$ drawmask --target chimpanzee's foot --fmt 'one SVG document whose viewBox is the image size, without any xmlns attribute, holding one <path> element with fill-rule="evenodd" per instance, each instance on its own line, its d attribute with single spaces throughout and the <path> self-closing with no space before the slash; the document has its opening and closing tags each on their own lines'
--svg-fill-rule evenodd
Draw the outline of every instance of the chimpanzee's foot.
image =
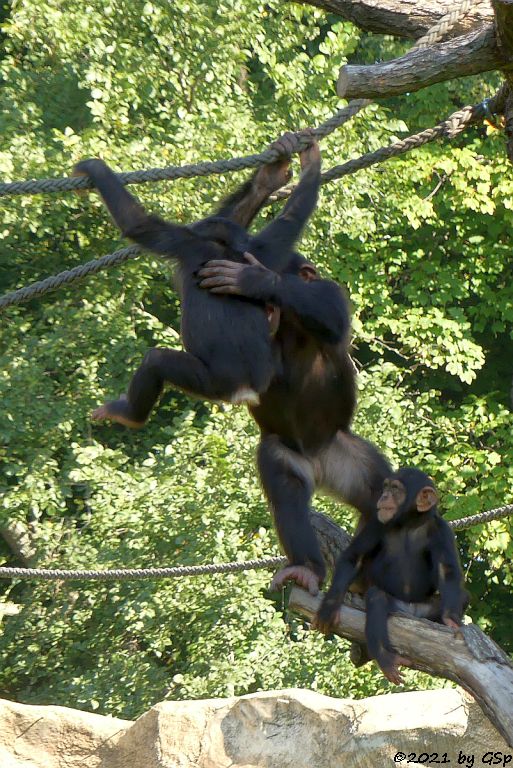
<svg viewBox="0 0 513 768">
<path fill-rule="evenodd" d="M 403 684 L 403 678 L 399 668 L 400 665 L 405 666 L 410 666 L 411 662 L 408 658 L 395 654 L 390 654 L 385 663 L 380 663 L 379 665 L 385 677 L 391 682 L 397 685 Z"/>
<path fill-rule="evenodd" d="M 122 395 L 118 400 L 108 402 L 93 411 L 91 415 L 91 420 L 99 421 L 110 420 L 131 428 L 136 429 L 142 428 L 147 421 L 137 421 L 131 415 L 131 410 L 126 395 Z"/>
<path fill-rule="evenodd" d="M 319 591 L 320 581 L 319 576 L 306 566 L 292 565 L 282 569 L 275 574 L 270 585 L 270 590 L 275 591 L 281 588 L 288 581 L 293 581 L 299 586 L 309 591 L 310 595 L 317 595 Z"/>
</svg>

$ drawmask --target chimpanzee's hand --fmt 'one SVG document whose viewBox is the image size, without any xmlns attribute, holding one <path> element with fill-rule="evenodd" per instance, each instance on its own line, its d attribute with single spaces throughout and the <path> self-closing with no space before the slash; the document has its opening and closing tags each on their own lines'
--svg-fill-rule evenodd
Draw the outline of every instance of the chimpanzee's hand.
<svg viewBox="0 0 513 768">
<path fill-rule="evenodd" d="M 326 596 L 325 596 L 321 605 L 317 613 L 312 622 L 312 626 L 325 634 L 330 634 L 338 622 L 340 609 L 340 600 Z"/>
<path fill-rule="evenodd" d="M 90 177 L 90 172 L 101 171 L 105 168 L 105 162 L 96 158 L 91 158 L 78 162 L 74 167 L 72 173 L 72 177 Z M 76 195 L 82 196 L 87 195 L 91 190 L 79 188 L 75 190 Z"/>
<path fill-rule="evenodd" d="M 244 256 L 248 264 L 239 263 L 227 260 L 212 260 L 206 263 L 197 273 L 200 280 L 199 287 L 209 290 L 213 293 L 224 294 L 241 295 L 246 297 L 267 300 L 267 294 L 271 293 L 272 285 L 276 284 L 279 279 L 278 275 L 265 267 L 251 254 L 246 252 Z"/>
<path fill-rule="evenodd" d="M 299 156 L 300 158 L 301 168 L 303 172 L 310 168 L 320 169 L 321 163 L 321 155 L 318 143 L 315 138 L 315 135 L 312 129 L 306 129 L 299 132 L 298 135 L 302 137 L 307 137 L 311 138 L 311 145 L 301 152 Z"/>
<path fill-rule="evenodd" d="M 290 181 L 292 174 L 290 170 L 290 162 L 291 156 L 297 146 L 297 139 L 295 134 L 290 132 L 286 132 L 277 140 L 270 145 L 270 149 L 275 149 L 282 155 L 273 163 L 263 166 L 259 171 L 256 178 L 256 182 L 260 188 L 267 190 L 269 194 L 285 185 Z"/>
</svg>

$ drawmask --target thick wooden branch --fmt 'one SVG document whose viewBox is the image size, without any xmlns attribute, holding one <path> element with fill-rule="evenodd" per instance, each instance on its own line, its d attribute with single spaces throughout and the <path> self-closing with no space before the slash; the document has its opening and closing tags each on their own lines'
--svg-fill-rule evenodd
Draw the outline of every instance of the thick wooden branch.
<svg viewBox="0 0 513 768">
<path fill-rule="evenodd" d="M 508 66 L 508 60 L 500 51 L 496 44 L 493 26 L 489 24 L 486 28 L 472 32 L 464 36 L 418 50 L 413 50 L 399 58 L 373 65 L 362 66 L 348 65 L 341 68 L 337 87 L 338 95 L 345 98 L 382 98 L 418 90 L 438 82 L 502 68 Z"/>
<path fill-rule="evenodd" d="M 391 644 L 402 655 L 410 659 L 412 668 L 455 681 L 472 694 L 481 706 L 483 710 L 509 744 L 513 748 L 513 666 L 510 660 L 498 646 L 474 625 L 464 626 L 456 635 L 452 629 L 428 621 L 393 615 L 388 622 Z M 364 642 L 365 612 L 345 605 L 341 611 L 341 619 L 336 631 L 341 636 L 360 643 Z M 314 597 L 298 587 L 293 587 L 288 607 L 311 620 L 321 604 L 321 596 Z"/>
<path fill-rule="evenodd" d="M 283 0 L 287 2 L 299 2 L 318 7 L 352 22 L 363 30 L 383 34 L 412 39 L 417 39 L 422 36 L 456 4 L 454 0 Z M 466 34 L 480 24 L 493 21 L 493 11 L 489 0 L 483 0 L 483 2 L 476 2 L 475 7 L 460 20 L 451 31 L 451 37 Z"/>
</svg>

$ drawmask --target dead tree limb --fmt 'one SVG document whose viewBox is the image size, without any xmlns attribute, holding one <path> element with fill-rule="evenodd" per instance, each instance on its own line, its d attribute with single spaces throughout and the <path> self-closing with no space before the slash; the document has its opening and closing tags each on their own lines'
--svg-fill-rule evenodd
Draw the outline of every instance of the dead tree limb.
<svg viewBox="0 0 513 768">
<path fill-rule="evenodd" d="M 341 68 L 337 86 L 338 96 L 346 98 L 384 98 L 421 89 L 435 83 L 492 70 L 508 67 L 508 58 L 497 48 L 493 26 L 489 24 L 486 28 L 474 31 L 464 36 L 418 50 L 412 50 L 403 56 L 392 60 L 373 65 L 346 65 Z"/>
<path fill-rule="evenodd" d="M 352 22 L 362 30 L 382 34 L 411 39 L 417 39 L 421 37 L 450 10 L 457 4 L 456 0 L 283 0 L 287 2 L 299 2 L 304 5 L 312 5 Z M 451 32 L 451 36 L 458 36 L 469 32 L 481 24 L 493 22 L 494 14 L 489 0 L 483 0 L 483 2 L 476 2 L 475 6 L 464 18 L 460 19 Z"/>
<path fill-rule="evenodd" d="M 350 534 L 340 527 L 329 518 L 321 513 L 316 512 L 312 512 L 310 518 L 318 540 L 323 558 L 329 571 L 332 572 L 340 554 L 349 544 L 351 540 Z"/>
<path fill-rule="evenodd" d="M 33 541 L 28 528 L 19 521 L 14 521 L 0 529 L 0 535 L 1 535 L 11 551 L 15 556 L 23 565 L 28 567 L 33 561 L 36 551 Z"/>
<path fill-rule="evenodd" d="M 410 659 L 412 668 L 455 681 L 474 696 L 486 714 L 511 747 L 513 747 L 513 664 L 503 651 L 475 625 L 467 625 L 455 634 L 453 630 L 430 621 L 394 615 L 389 621 L 390 640 L 394 648 L 402 655 Z M 341 618 L 336 633 L 346 638 L 360 643 L 364 642 L 365 613 L 345 604 L 341 611 Z M 321 604 L 321 596 L 314 597 L 298 587 L 293 587 L 288 607 L 311 620 Z"/>
</svg>

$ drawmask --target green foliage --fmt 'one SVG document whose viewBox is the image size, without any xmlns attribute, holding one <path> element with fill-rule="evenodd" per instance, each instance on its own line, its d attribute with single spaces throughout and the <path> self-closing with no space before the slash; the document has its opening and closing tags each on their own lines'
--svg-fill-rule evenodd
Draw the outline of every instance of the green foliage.
<svg viewBox="0 0 513 768">
<path fill-rule="evenodd" d="M 179 313 L 167 266 L 149 256 L 4 313 L 0 357 L 0 525 L 16 519 L 33 525 L 41 567 L 135 567 L 227 561 L 278 553 L 277 542 L 254 470 L 256 430 L 243 410 L 194 402 L 177 392 L 167 393 L 148 427 L 137 434 L 118 427 L 90 425 L 90 409 L 125 390 L 131 372 L 151 345 L 179 346 Z M 326 274 L 347 285 L 354 306 L 355 358 L 361 370 L 357 431 L 378 443 L 396 463 L 418 464 L 438 480 L 449 517 L 455 518 L 512 501 L 513 445 L 508 391 L 511 378 L 513 298 L 510 234 L 513 222 L 513 181 L 500 133 L 485 124 L 450 142 L 439 143 L 326 187 L 303 246 Z M 255 0 L 198 1 L 90 0 L 83 6 L 61 0 L 14 0 L 3 24 L 3 57 L 0 61 L 0 174 L 4 180 L 67 175 L 78 158 L 99 155 L 120 169 L 142 168 L 254 153 L 285 129 L 317 124 L 335 111 L 334 78 L 347 57 L 362 62 L 393 56 L 405 44 L 361 34 L 352 26 L 309 7 Z M 267 595 L 268 573 L 148 582 L 1 585 L 3 594 L 23 606 L 20 614 L 2 623 L 1 694 L 29 702 L 59 703 L 133 718 L 159 699 L 237 694 L 274 687 L 305 686 L 334 695 L 363 696 L 390 689 L 374 668 L 353 669 L 345 653 L 348 643 L 315 635 Z M 95 194 L 2 198 L 0 282 L 4 292 L 111 251 L 122 243 Z M 480 101 L 497 83 L 471 78 L 372 106 L 322 143 L 325 168 L 437 122 L 463 103 Z M 508 519 L 458 535 L 472 596 L 471 616 L 511 651 L 510 622 L 513 543 Z M 215 177 L 140 186 L 138 194 L 150 208 L 185 222 L 200 216 L 240 178 Z M 317 506 L 350 525 L 351 513 L 332 501 L 319 498 Z M 408 672 L 408 688 L 441 683 Z"/>
</svg>

